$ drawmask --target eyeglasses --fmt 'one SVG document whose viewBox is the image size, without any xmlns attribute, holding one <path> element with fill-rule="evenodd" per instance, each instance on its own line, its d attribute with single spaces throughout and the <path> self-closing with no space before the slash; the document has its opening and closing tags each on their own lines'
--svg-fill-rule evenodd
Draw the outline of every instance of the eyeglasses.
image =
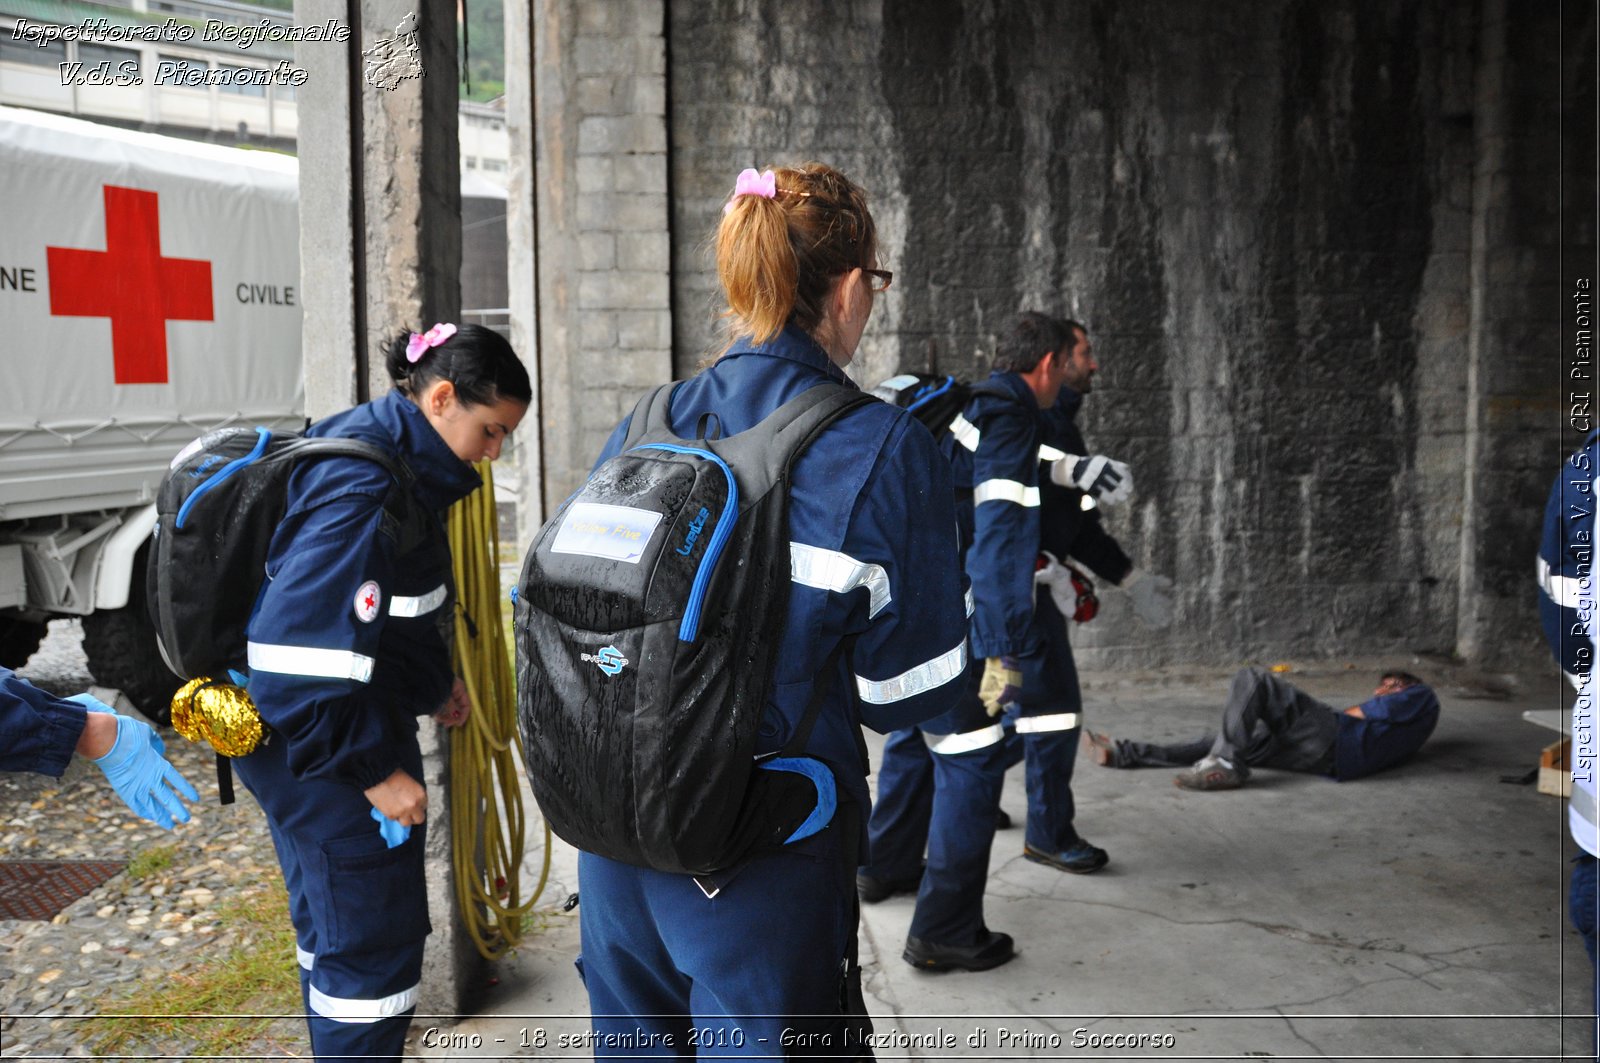
<svg viewBox="0 0 1600 1063">
<path fill-rule="evenodd" d="M 862 271 L 866 278 L 870 290 L 875 293 L 880 293 L 888 290 L 892 283 L 894 275 L 892 271 L 864 268 Z"/>
</svg>

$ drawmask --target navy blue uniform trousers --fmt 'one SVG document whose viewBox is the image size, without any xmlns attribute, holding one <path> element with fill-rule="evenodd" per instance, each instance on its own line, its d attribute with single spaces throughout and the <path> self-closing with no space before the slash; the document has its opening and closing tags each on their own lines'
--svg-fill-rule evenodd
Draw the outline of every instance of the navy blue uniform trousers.
<svg viewBox="0 0 1600 1063">
<path fill-rule="evenodd" d="M 719 874 L 723 888 L 710 898 L 691 876 L 632 866 L 586 852 L 579 853 L 580 915 L 583 951 L 576 964 L 590 994 L 596 1060 L 719 1057 L 792 1059 L 872 1058 L 870 1050 L 853 1047 L 842 1010 L 844 962 L 857 926 L 852 865 L 836 819 L 833 826 L 780 852 L 751 859 L 731 875 Z"/>
<path fill-rule="evenodd" d="M 424 942 L 429 930 L 424 867 L 425 825 L 412 828 L 409 840 L 390 850 L 384 843 L 363 792 L 351 785 L 315 779 L 297 779 L 286 765 L 284 741 L 269 741 L 254 753 L 234 761 L 235 770 L 265 811 L 287 887 L 312 1050 L 317 1060 L 400 1059 L 420 982 Z M 423 779 L 420 751 L 414 736 L 403 753 L 401 767 L 415 779 Z"/>
<path fill-rule="evenodd" d="M 1028 807 L 1025 843 L 1039 852 L 1056 853 L 1070 849 L 1081 841 L 1075 829 L 1075 803 L 1071 786 L 1082 729 L 1080 685 L 1064 620 L 1047 593 L 1038 594 L 1034 624 L 1043 641 L 1039 650 L 1017 658 L 1023 678 L 1022 697 L 1006 713 L 1008 731 L 1004 761 L 1006 770 L 1024 760 Z"/>
</svg>

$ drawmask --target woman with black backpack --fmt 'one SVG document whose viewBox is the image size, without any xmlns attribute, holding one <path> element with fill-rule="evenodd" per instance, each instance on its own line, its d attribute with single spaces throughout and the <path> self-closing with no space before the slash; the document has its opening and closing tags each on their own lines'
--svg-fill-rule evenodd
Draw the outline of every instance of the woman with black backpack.
<svg viewBox="0 0 1600 1063">
<path fill-rule="evenodd" d="M 950 473 L 927 430 L 904 410 L 871 400 L 840 413 L 795 459 L 788 492 L 786 580 L 770 678 L 755 740 L 756 767 L 778 762 L 815 784 L 811 813 L 793 832 L 755 839 L 742 859 L 697 875 L 585 852 L 580 855 L 582 970 L 590 996 L 597 1059 L 662 1054 L 789 1058 L 869 1056 L 855 953 L 857 910 L 854 877 L 869 800 L 861 725 L 885 732 L 941 714 L 963 688 L 966 627 Z M 811 164 L 742 173 L 717 230 L 717 264 L 734 338 L 712 366 L 671 391 L 665 418 L 678 438 L 737 438 L 810 389 L 830 383 L 855 391 L 845 372 L 890 273 L 878 268 L 876 230 L 862 190 L 831 166 Z M 701 557 L 722 519 L 707 505 L 673 526 L 661 548 Z M 592 570 L 630 565 L 591 522 L 563 529 Z M 613 644 L 589 658 L 606 675 L 644 666 Z M 673 793 L 638 793 L 641 809 L 674 808 Z M 601 464 L 622 450 L 631 427 L 625 420 L 603 450 Z M 657 526 L 645 513 L 637 540 Z M 779 788 L 752 785 L 750 793 L 771 795 Z M 627 724 L 645 741 L 643 722 Z M 703 601 L 690 591 L 691 614 Z"/>
<path fill-rule="evenodd" d="M 354 438 L 375 445 L 397 458 L 407 475 L 397 478 L 377 462 L 337 455 L 304 462 L 292 475 L 285 516 L 274 535 L 263 587 L 248 629 L 249 693 L 271 735 L 261 747 L 233 764 L 266 813 L 289 893 L 312 1047 L 316 1057 L 399 1059 L 418 993 L 424 940 L 430 931 L 424 876 L 425 793 L 417 734 L 419 717 L 431 715 L 447 727 L 463 723 L 471 706 L 452 670 L 449 647 L 454 597 L 443 511 L 482 485 L 471 463 L 496 458 L 532 399 L 528 374 L 504 338 L 482 326 L 439 324 L 423 333 L 400 333 L 388 347 L 386 363 L 394 391 L 311 426 L 307 436 Z"/>
</svg>

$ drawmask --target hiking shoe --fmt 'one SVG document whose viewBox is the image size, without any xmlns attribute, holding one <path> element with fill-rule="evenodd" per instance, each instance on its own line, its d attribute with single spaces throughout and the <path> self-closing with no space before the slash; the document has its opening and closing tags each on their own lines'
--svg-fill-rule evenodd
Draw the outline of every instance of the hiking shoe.
<svg viewBox="0 0 1600 1063">
<path fill-rule="evenodd" d="M 995 820 L 995 830 L 1007 830 L 1012 828 L 1014 824 L 1011 816 L 1003 809 L 997 809 Z"/>
<path fill-rule="evenodd" d="M 1087 751 L 1088 757 L 1096 764 L 1106 767 L 1119 767 L 1114 740 L 1109 736 L 1103 733 L 1093 732 L 1085 732 L 1089 743 Z"/>
<path fill-rule="evenodd" d="M 896 878 L 878 878 L 859 871 L 856 876 L 856 885 L 861 902 L 875 904 L 897 894 L 918 892 L 922 876 L 920 869 L 915 875 Z"/>
<path fill-rule="evenodd" d="M 918 969 L 939 972 L 958 969 L 976 972 L 991 969 L 1009 961 L 1016 956 L 1012 937 L 1008 934 L 986 931 L 978 942 L 969 946 L 946 945 L 908 936 L 902 959 Z"/>
<path fill-rule="evenodd" d="M 1054 853 L 1044 852 L 1025 844 L 1023 854 L 1027 860 L 1074 874 L 1088 874 L 1099 870 L 1108 864 L 1109 858 L 1106 851 L 1081 839 L 1068 849 Z"/>
<path fill-rule="evenodd" d="M 1174 784 L 1180 788 L 1197 791 L 1213 791 L 1235 789 L 1244 786 L 1247 776 L 1241 768 L 1219 757 L 1207 756 L 1192 767 L 1174 778 Z"/>
</svg>

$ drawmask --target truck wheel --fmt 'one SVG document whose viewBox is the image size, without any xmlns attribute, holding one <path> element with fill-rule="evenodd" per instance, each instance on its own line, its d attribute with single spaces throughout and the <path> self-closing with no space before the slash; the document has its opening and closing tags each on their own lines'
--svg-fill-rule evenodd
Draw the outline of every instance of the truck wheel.
<svg viewBox="0 0 1600 1063">
<path fill-rule="evenodd" d="M 119 609 L 96 611 L 82 618 L 84 649 L 91 673 L 99 684 L 120 689 L 143 714 L 165 725 L 170 724 L 170 697 L 185 682 L 167 669 L 158 650 L 155 626 L 147 614 L 145 590 L 145 555 L 142 550 L 135 560 L 131 576 L 129 604 Z"/>
<path fill-rule="evenodd" d="M 0 666 L 13 669 L 22 667 L 37 649 L 47 630 L 47 624 L 14 617 L 0 617 Z"/>
</svg>

